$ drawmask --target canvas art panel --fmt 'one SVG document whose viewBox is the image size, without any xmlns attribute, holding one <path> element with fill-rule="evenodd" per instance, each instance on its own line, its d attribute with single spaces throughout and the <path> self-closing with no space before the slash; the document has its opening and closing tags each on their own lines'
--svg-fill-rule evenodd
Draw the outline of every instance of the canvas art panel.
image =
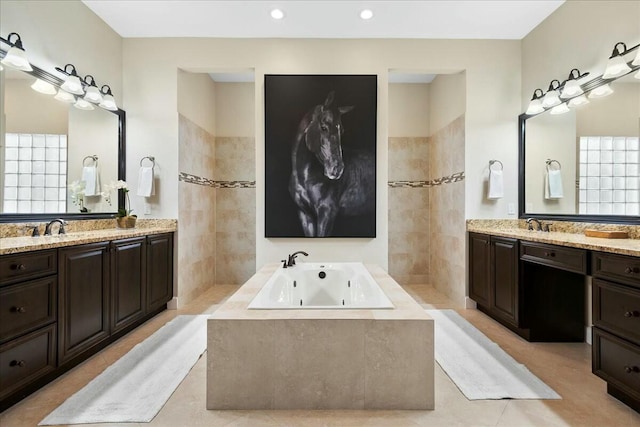
<svg viewBox="0 0 640 427">
<path fill-rule="evenodd" d="M 376 149 L 377 75 L 265 75 L 265 237 L 376 237 Z"/>
</svg>

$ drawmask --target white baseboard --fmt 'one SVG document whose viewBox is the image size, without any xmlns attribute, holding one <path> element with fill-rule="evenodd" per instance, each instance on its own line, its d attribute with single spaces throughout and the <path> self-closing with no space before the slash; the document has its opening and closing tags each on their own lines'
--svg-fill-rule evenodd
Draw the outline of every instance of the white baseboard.
<svg viewBox="0 0 640 427">
<path fill-rule="evenodd" d="M 592 345 L 592 327 L 590 326 L 586 326 L 585 331 L 585 342 L 590 345 Z"/>
<path fill-rule="evenodd" d="M 477 304 L 475 301 L 468 297 L 465 297 L 465 308 L 468 309 L 475 309 L 477 308 Z"/>
<path fill-rule="evenodd" d="M 170 301 L 167 302 L 167 309 L 172 310 L 177 310 L 178 306 L 178 299 L 177 297 L 173 297 Z"/>
</svg>

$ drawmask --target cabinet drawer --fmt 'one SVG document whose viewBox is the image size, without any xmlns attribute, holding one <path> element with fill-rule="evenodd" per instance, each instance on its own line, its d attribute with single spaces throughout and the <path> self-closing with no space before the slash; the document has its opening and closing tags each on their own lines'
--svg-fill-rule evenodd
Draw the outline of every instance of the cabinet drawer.
<svg viewBox="0 0 640 427">
<path fill-rule="evenodd" d="M 38 328 L 56 320 L 56 309 L 57 279 L 55 275 L 45 278 L 0 288 L 0 343 L 7 341 L 15 337 Z"/>
<path fill-rule="evenodd" d="M 526 261 L 549 266 L 581 274 L 587 274 L 587 254 L 586 250 L 574 248 L 570 248 L 532 242 L 520 241 L 520 259 Z"/>
<path fill-rule="evenodd" d="M 608 382 L 630 394 L 634 399 L 640 399 L 640 347 L 632 344 L 597 328 L 593 328 L 593 354 L 592 369 L 594 373 Z"/>
<path fill-rule="evenodd" d="M 56 365 L 55 357 L 56 325 L 52 324 L 44 328 L 0 346 L 0 399 L 55 369 Z"/>
<path fill-rule="evenodd" d="M 14 283 L 18 281 L 31 279 L 41 277 L 48 275 L 55 274 L 57 270 L 56 250 L 49 250 L 30 253 L 12 255 L 8 255 L 0 257 L 0 284 L 5 284 Z"/>
<path fill-rule="evenodd" d="M 594 325 L 600 327 L 636 343 L 640 345 L 640 290 L 607 282 L 599 279 L 593 279 L 593 319 Z"/>
<path fill-rule="evenodd" d="M 613 280 L 640 288 L 640 258 L 599 252 L 592 252 L 592 273 L 593 277 L 603 278 Z"/>
</svg>

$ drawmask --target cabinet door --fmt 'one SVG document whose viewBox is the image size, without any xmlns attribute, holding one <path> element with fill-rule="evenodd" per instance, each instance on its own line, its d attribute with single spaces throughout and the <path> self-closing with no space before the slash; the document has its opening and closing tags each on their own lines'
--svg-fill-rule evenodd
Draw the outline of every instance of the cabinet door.
<svg viewBox="0 0 640 427">
<path fill-rule="evenodd" d="M 114 333 L 129 325 L 144 316 L 146 300 L 145 243 L 145 237 L 112 241 L 111 253 L 111 333 Z"/>
<path fill-rule="evenodd" d="M 516 325 L 518 324 L 518 253 L 517 240 L 508 238 L 491 237 L 491 256 L 493 291 L 491 298 L 491 309 L 498 316 Z"/>
<path fill-rule="evenodd" d="M 162 234 L 158 235 L 152 235 L 147 237 L 147 299 L 148 313 L 159 308 L 168 302 L 172 298 L 173 288 L 173 238 L 172 234 Z"/>
<path fill-rule="evenodd" d="M 469 257 L 469 271 L 470 297 L 480 305 L 489 308 L 490 304 L 490 239 L 488 235 L 469 233 L 469 246 L 470 250 Z"/>
<path fill-rule="evenodd" d="M 59 341 L 58 349 L 59 363 L 62 364 L 109 337 L 109 242 L 97 243 L 59 249 L 59 288 L 58 309 L 59 317 L 58 330 Z"/>
</svg>

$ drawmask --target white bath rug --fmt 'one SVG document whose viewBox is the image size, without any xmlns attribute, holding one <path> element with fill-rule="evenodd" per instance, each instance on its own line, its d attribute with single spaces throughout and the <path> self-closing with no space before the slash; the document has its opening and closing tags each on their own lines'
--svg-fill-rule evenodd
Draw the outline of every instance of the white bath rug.
<svg viewBox="0 0 640 427">
<path fill-rule="evenodd" d="M 208 315 L 182 315 L 176 317 L 134 348 L 76 393 L 41 421 L 39 425 L 79 424 L 127 422 L 149 422 L 154 418 L 206 349 L 206 329 Z"/>
<path fill-rule="evenodd" d="M 435 321 L 435 356 L 437 362 L 461 391 L 469 400 L 492 399 L 562 399 L 558 394 L 533 374 L 523 365 L 519 363 L 456 312 L 452 310 L 425 310 Z"/>
</svg>

